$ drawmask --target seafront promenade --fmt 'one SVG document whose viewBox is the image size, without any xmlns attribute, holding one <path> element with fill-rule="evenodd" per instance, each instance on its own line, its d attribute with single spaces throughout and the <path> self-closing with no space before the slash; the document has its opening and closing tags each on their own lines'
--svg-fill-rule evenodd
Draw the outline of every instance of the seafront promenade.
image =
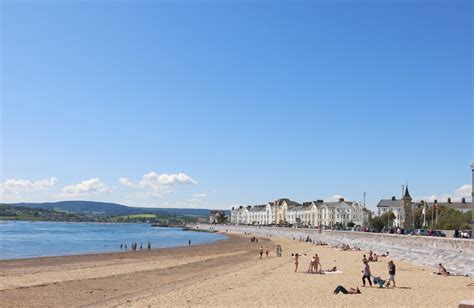
<svg viewBox="0 0 474 308">
<path fill-rule="evenodd" d="M 359 247 L 364 250 L 371 250 L 378 253 L 390 252 L 390 256 L 396 259 L 413 263 L 413 264 L 436 268 L 438 263 L 443 263 L 452 273 L 474 275 L 474 240 L 447 238 L 412 236 L 389 234 L 343 231 L 322 230 L 321 233 L 317 229 L 295 228 L 271 227 L 245 226 L 243 225 L 212 225 L 212 228 L 223 231 L 228 230 L 242 233 L 247 232 L 260 235 L 293 239 L 305 238 L 308 236 L 315 241 L 324 241 L 331 245 L 335 245 L 344 243 L 353 246 Z M 198 225 L 197 228 L 208 229 L 211 225 Z"/>
</svg>

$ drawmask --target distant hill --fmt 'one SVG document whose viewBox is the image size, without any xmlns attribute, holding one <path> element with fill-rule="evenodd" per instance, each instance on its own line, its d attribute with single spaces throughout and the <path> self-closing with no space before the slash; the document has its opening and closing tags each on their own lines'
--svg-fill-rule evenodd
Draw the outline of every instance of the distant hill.
<svg viewBox="0 0 474 308">
<path fill-rule="evenodd" d="M 124 205 L 113 203 L 86 201 L 61 201 L 59 202 L 31 203 L 19 203 L 9 204 L 9 205 L 26 207 L 68 212 L 69 213 L 76 213 L 100 215 L 108 215 L 115 216 L 139 214 L 143 214 L 147 213 L 159 215 L 172 216 L 182 216 L 205 217 L 209 217 L 210 209 L 194 209 L 162 208 L 129 207 Z M 230 212 L 226 210 L 226 214 L 230 215 Z"/>
</svg>

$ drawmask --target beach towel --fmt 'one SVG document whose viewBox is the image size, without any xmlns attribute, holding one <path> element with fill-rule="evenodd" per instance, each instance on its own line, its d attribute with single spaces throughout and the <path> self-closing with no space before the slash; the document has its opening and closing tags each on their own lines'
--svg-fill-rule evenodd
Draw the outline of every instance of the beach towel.
<svg viewBox="0 0 474 308">
<path fill-rule="evenodd" d="M 332 272 L 322 271 L 322 274 L 342 274 L 343 272 L 342 271 L 338 271 Z"/>
</svg>

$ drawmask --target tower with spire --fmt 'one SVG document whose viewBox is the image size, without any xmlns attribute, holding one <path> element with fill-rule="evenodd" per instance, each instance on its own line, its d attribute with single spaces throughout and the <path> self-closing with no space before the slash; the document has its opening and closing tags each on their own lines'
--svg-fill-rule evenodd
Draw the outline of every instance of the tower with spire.
<svg viewBox="0 0 474 308">
<path fill-rule="evenodd" d="M 413 227 L 413 209 L 412 198 L 409 193 L 408 187 L 408 183 L 405 188 L 404 195 L 401 202 L 404 213 L 403 226 L 404 229 L 412 229 Z"/>
</svg>

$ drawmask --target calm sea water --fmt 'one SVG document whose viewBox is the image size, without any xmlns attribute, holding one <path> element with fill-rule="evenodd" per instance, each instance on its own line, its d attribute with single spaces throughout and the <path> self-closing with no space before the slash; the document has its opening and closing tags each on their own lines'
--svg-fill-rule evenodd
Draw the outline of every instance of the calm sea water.
<svg viewBox="0 0 474 308">
<path fill-rule="evenodd" d="M 208 243 L 224 239 L 224 235 L 200 232 L 184 231 L 178 228 L 168 228 L 152 227 L 147 224 L 118 224 L 43 222 L 1 221 L 0 226 L 0 259 L 10 259 L 34 257 L 70 255 L 103 252 L 113 252 L 120 251 L 120 244 L 125 242 L 130 249 L 131 242 L 143 243 L 143 248 L 146 249 L 147 241 L 151 242 L 153 248 L 162 248 L 188 245 L 188 239 L 194 244 Z"/>
</svg>

